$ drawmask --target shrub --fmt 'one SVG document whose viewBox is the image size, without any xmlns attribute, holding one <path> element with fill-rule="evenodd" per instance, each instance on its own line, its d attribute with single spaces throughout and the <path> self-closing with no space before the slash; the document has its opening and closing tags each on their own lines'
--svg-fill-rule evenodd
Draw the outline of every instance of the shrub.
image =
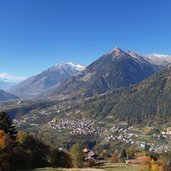
<svg viewBox="0 0 171 171">
<path fill-rule="evenodd" d="M 110 160 L 111 163 L 117 163 L 118 161 L 118 157 L 116 153 L 113 153 Z"/>
<path fill-rule="evenodd" d="M 95 166 L 96 163 L 95 160 L 91 159 L 87 159 L 89 160 L 86 160 L 86 167 L 91 167 Z"/>
<path fill-rule="evenodd" d="M 59 149 L 55 149 L 51 151 L 48 158 L 50 166 L 53 167 L 69 168 L 72 167 L 72 160 L 70 155 L 69 154 L 62 151 L 57 150 Z"/>
</svg>

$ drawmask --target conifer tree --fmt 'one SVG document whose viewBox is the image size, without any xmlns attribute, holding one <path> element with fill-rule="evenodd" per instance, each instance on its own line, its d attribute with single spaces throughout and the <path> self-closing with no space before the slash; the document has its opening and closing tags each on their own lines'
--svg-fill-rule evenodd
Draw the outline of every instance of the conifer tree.
<svg viewBox="0 0 171 171">
<path fill-rule="evenodd" d="M 17 133 L 16 129 L 12 122 L 12 121 L 9 117 L 5 112 L 0 112 L 0 130 L 3 130 L 6 134 L 10 135 L 10 138 L 15 138 Z"/>
</svg>

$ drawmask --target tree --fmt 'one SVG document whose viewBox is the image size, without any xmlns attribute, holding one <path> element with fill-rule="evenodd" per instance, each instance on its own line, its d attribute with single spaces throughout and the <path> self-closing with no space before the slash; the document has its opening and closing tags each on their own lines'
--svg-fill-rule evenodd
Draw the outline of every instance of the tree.
<svg viewBox="0 0 171 171">
<path fill-rule="evenodd" d="M 0 168 L 5 171 L 9 170 L 13 170 L 13 171 L 17 170 L 24 169 L 47 166 L 47 156 L 49 152 L 49 146 L 45 145 L 44 143 L 30 135 L 26 133 L 20 132 L 17 135 L 17 132 L 10 118 L 4 112 L 0 112 Z"/>
<path fill-rule="evenodd" d="M 31 150 L 26 150 L 21 147 L 15 147 L 12 149 L 11 156 L 11 164 L 12 170 L 20 170 L 31 169 L 32 167 L 32 162 L 33 164 L 32 158 L 33 158 Z"/>
<path fill-rule="evenodd" d="M 9 134 L 12 139 L 16 139 L 15 138 L 17 134 L 16 128 L 15 127 L 12 122 L 12 121 L 7 115 L 5 112 L 0 112 L 0 130 L 2 130 L 7 134 Z"/>
<path fill-rule="evenodd" d="M 4 149 L 6 145 L 6 141 L 5 132 L 2 130 L 0 130 L 0 149 Z"/>
<path fill-rule="evenodd" d="M 104 150 L 100 153 L 100 157 L 104 159 L 105 160 L 107 160 L 108 154 L 106 150 Z"/>
<path fill-rule="evenodd" d="M 0 130 L 0 167 L 2 171 L 10 170 L 12 165 L 11 164 L 11 151 L 13 146 L 11 146 L 11 141 L 9 135 L 7 134 L 2 130 Z"/>
<path fill-rule="evenodd" d="M 16 138 L 17 143 L 21 146 L 25 144 L 29 136 L 29 134 L 25 132 L 21 131 L 19 131 Z"/>
<path fill-rule="evenodd" d="M 135 156 L 138 150 L 137 149 L 136 145 L 132 145 L 126 149 L 126 153 L 128 158 L 130 159 L 131 158 L 135 158 Z M 144 155 L 143 154 L 143 156 L 144 156 Z"/>
<path fill-rule="evenodd" d="M 47 157 L 49 153 L 49 146 L 48 146 L 41 141 L 37 139 L 36 139 L 31 135 L 30 135 L 27 133 L 23 133 L 21 132 L 17 138 L 17 140 L 19 143 L 20 147 L 21 147 L 26 150 L 30 150 L 32 155 L 32 164 L 33 168 L 40 167 L 48 166 L 47 165 Z"/>
<path fill-rule="evenodd" d="M 72 167 L 72 161 L 71 157 L 68 153 L 61 151 L 57 150 L 59 149 L 55 149 L 51 151 L 48 158 L 49 158 L 49 163 L 51 167 L 55 167 L 68 168 Z"/>
<path fill-rule="evenodd" d="M 0 169 L 3 171 L 9 171 L 11 168 L 10 157 L 11 159 L 11 153 L 8 152 L 4 150 L 0 150 Z"/>
<path fill-rule="evenodd" d="M 0 112 L 0 168 L 3 170 L 15 170 L 13 169 L 12 168 L 12 152 L 13 148 L 16 144 L 15 139 L 16 141 L 16 136 L 17 132 L 13 124 L 11 119 L 9 118 L 5 112 Z"/>
<path fill-rule="evenodd" d="M 161 154 L 158 160 L 157 161 L 158 165 L 160 166 L 162 171 L 167 171 L 168 165 L 168 161 L 167 156 Z"/>
<path fill-rule="evenodd" d="M 119 155 L 119 159 L 121 160 L 125 160 L 127 156 L 126 151 L 125 149 L 122 149 Z"/>
<path fill-rule="evenodd" d="M 74 144 L 71 149 L 70 152 L 73 162 L 73 166 L 76 168 L 80 168 L 83 167 L 84 163 L 84 158 L 83 147 L 82 146 L 78 144 Z"/>
</svg>

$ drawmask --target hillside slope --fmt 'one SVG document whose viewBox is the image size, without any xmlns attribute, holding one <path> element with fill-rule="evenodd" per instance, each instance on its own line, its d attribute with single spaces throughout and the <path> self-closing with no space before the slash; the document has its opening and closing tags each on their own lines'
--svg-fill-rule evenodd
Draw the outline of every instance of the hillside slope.
<svg viewBox="0 0 171 171">
<path fill-rule="evenodd" d="M 12 94 L 6 92 L 2 90 L 0 90 L 0 101 L 8 101 L 18 99 L 18 97 Z"/>
<path fill-rule="evenodd" d="M 93 116 L 99 118 L 103 118 L 110 115 L 113 121 L 119 120 L 121 121 L 125 121 L 133 123 L 146 123 L 151 122 L 149 123 L 168 122 L 171 118 L 171 111 L 170 113 L 171 105 L 171 67 L 168 67 L 157 73 L 133 87 L 126 90 L 116 91 L 111 92 L 106 95 L 95 98 L 84 102 L 80 110 L 86 112 L 89 116 Z"/>
</svg>

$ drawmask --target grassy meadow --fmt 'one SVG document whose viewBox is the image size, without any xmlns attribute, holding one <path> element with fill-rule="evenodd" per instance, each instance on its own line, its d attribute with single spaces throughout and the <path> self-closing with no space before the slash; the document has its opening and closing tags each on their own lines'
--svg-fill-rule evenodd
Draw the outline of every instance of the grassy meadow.
<svg viewBox="0 0 171 171">
<path fill-rule="evenodd" d="M 50 168 L 36 169 L 33 171 L 138 171 L 140 170 L 140 166 L 138 165 L 134 165 L 122 163 L 119 163 L 115 164 L 105 164 L 105 165 L 94 168 L 90 168 L 76 169 L 66 169 Z"/>
</svg>

